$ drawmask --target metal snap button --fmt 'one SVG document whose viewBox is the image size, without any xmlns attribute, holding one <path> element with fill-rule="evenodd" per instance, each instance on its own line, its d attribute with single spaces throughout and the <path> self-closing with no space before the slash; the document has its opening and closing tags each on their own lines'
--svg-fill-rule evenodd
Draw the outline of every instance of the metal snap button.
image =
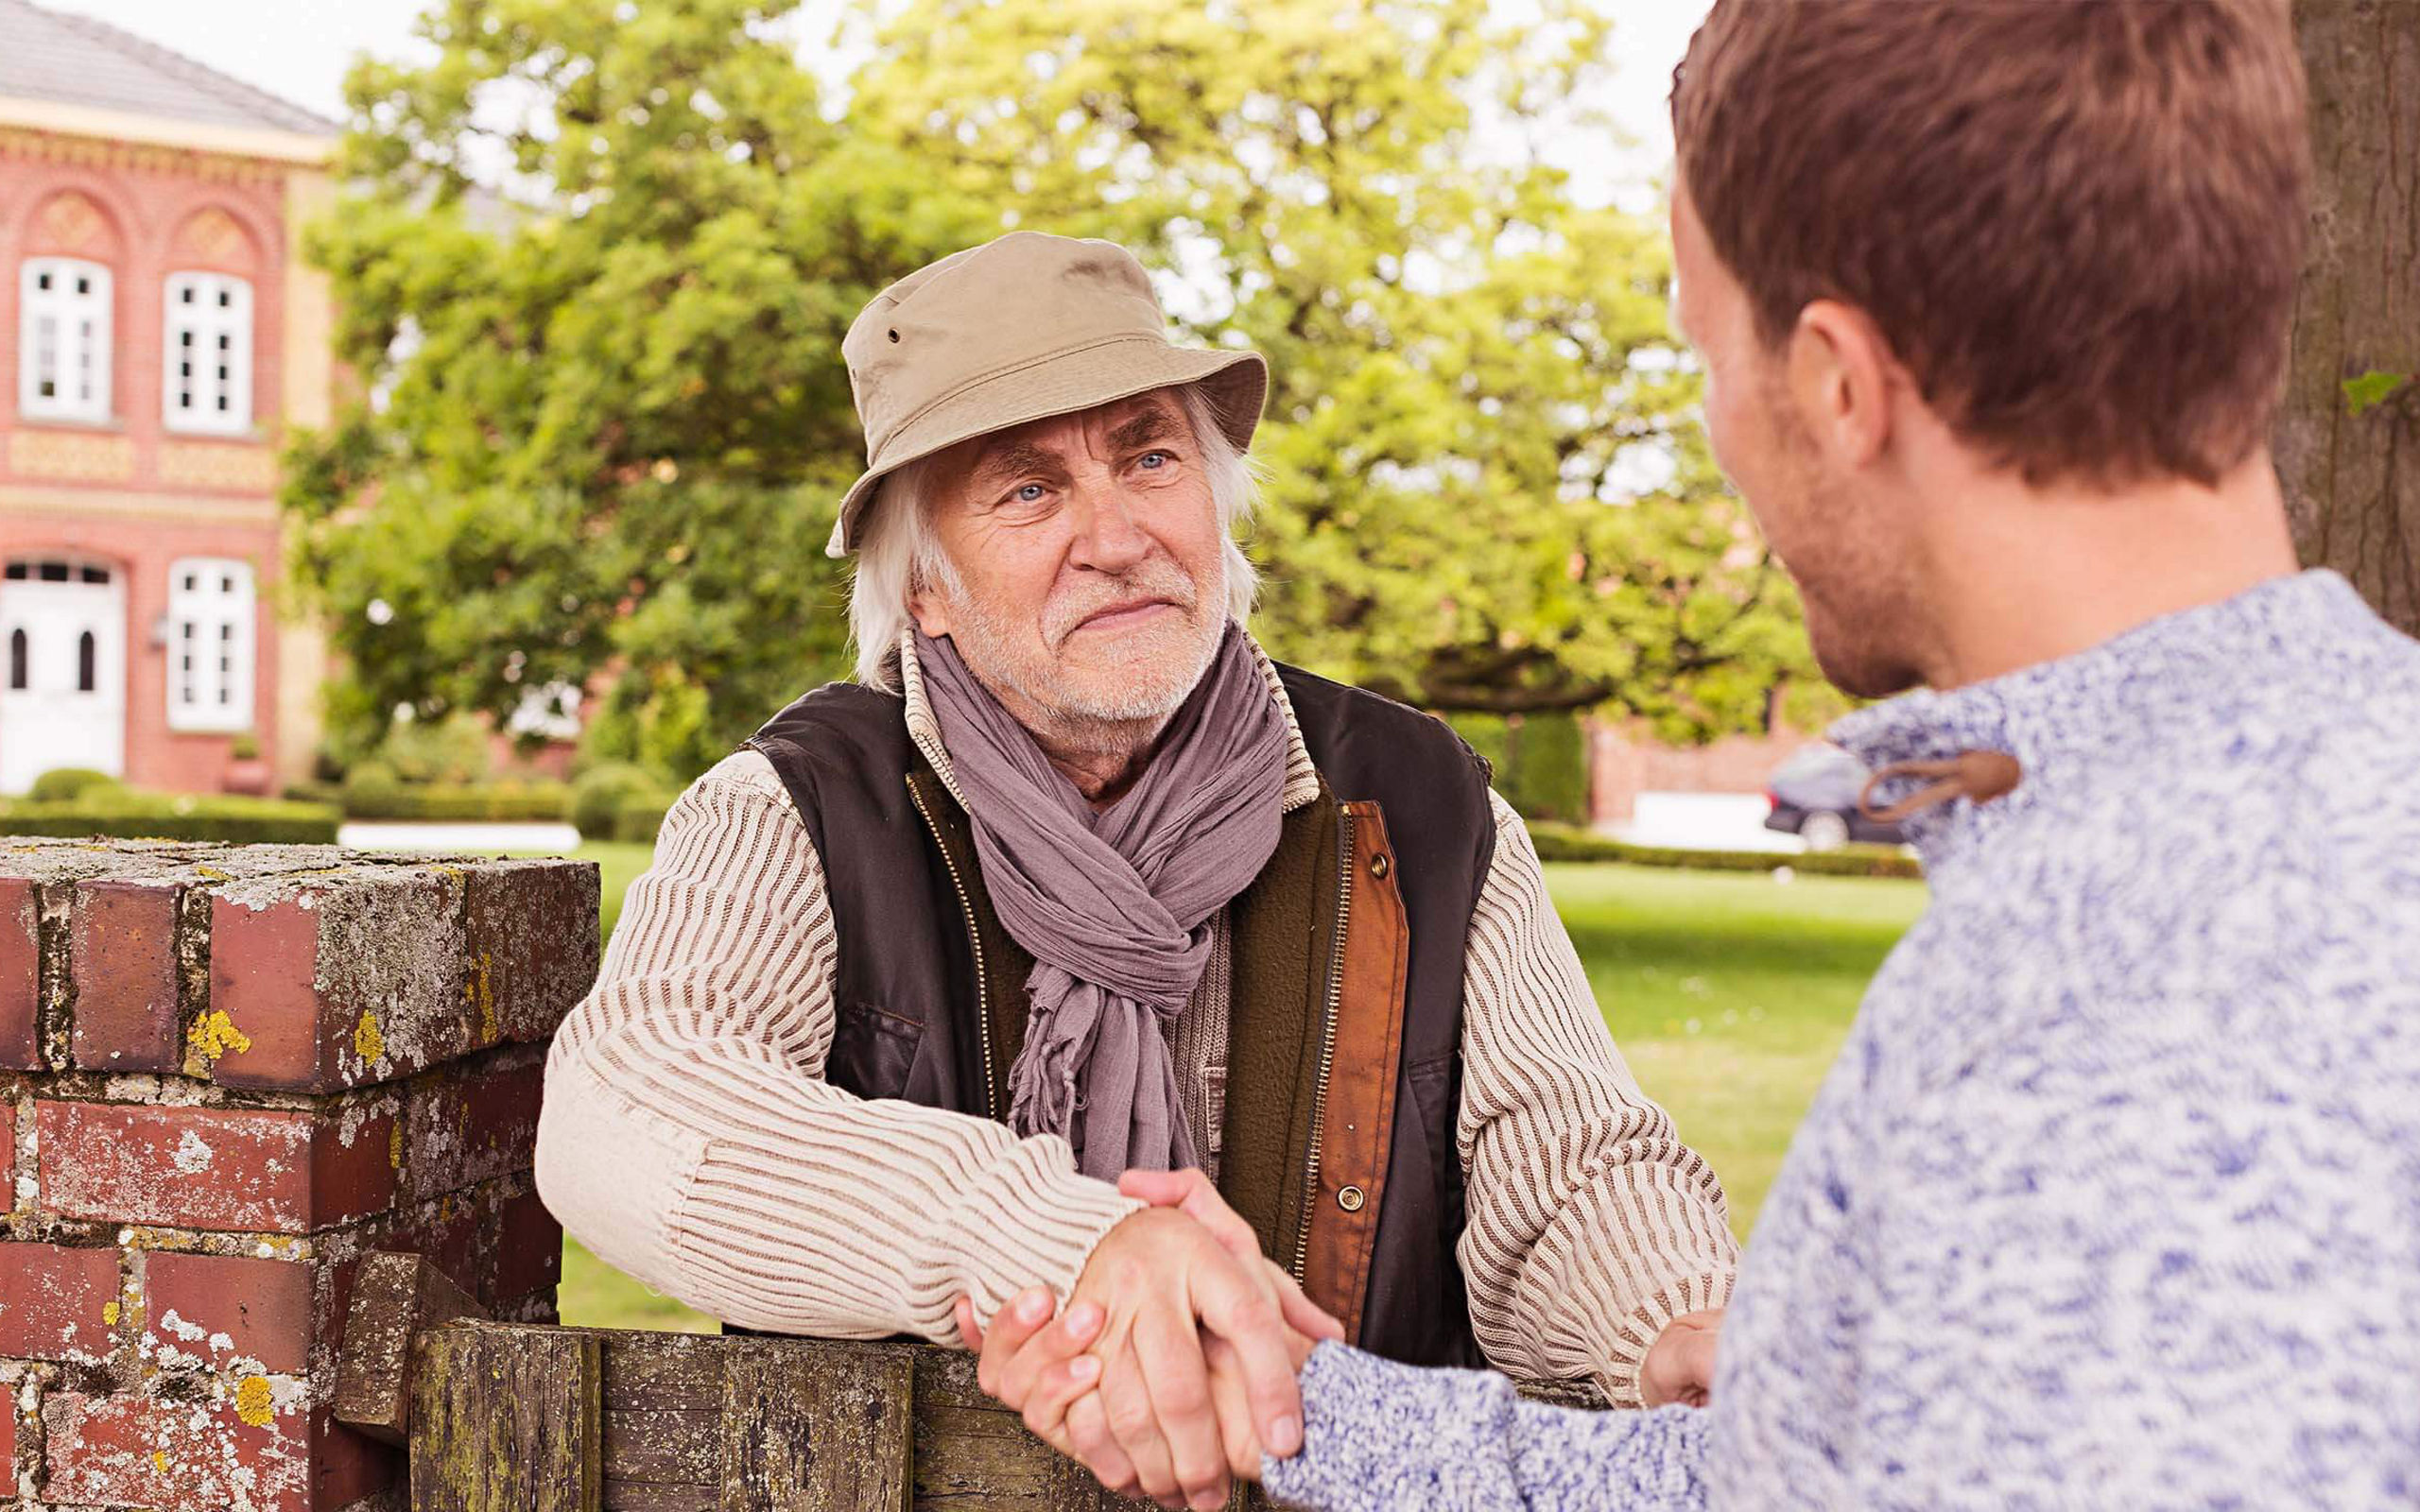
<svg viewBox="0 0 2420 1512">
<path fill-rule="evenodd" d="M 1370 864 L 1373 875 L 1381 878 L 1387 876 L 1391 868 L 1391 857 L 1386 853 L 1381 852 L 1374 856 Z"/>
<path fill-rule="evenodd" d="M 1356 1212 L 1361 1210 L 1366 1202 L 1366 1194 L 1357 1185 L 1346 1185 L 1340 1190 L 1337 1195 L 1338 1204 L 1345 1211 Z"/>
</svg>

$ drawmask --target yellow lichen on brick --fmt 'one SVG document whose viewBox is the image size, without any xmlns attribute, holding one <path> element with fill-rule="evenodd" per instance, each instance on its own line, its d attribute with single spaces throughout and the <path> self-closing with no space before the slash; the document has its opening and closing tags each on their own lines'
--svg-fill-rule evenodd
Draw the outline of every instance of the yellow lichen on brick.
<svg viewBox="0 0 2420 1512">
<path fill-rule="evenodd" d="M 234 880 L 233 874 L 217 868 L 207 866 L 200 866 L 196 868 L 198 874 L 210 880 L 224 882 Z"/>
<path fill-rule="evenodd" d="M 256 1427 L 267 1427 L 272 1422 L 274 1414 L 270 1383 L 265 1377 L 253 1376 L 245 1379 L 239 1383 L 236 1394 L 236 1410 L 238 1418 L 247 1424 Z"/>
<path fill-rule="evenodd" d="M 365 1009 L 355 1029 L 354 1042 L 356 1053 L 364 1062 L 374 1062 L 383 1053 L 384 1045 L 383 1039 L 373 1013 Z"/>
<path fill-rule="evenodd" d="M 102 1311 L 104 1324 L 113 1327 L 118 1323 L 121 1313 L 121 1304 L 115 1299 L 106 1303 Z"/>
<path fill-rule="evenodd" d="M 169 1464 L 164 1451 L 154 1451 L 151 1457 L 156 1469 L 164 1475 L 169 1471 Z"/>
<path fill-rule="evenodd" d="M 493 1043 L 500 1038 L 500 1025 L 496 1012 L 491 974 L 492 969 L 491 954 L 480 951 L 476 959 L 473 974 L 465 986 L 465 993 L 478 1012 L 480 1043 Z"/>
<path fill-rule="evenodd" d="M 400 1121 L 390 1125 L 389 1134 L 389 1153 L 390 1168 L 400 1171 L 403 1163 L 403 1138 L 402 1125 Z"/>
<path fill-rule="evenodd" d="M 252 1040 L 234 1024 L 224 1010 L 213 1009 L 198 1018 L 189 1034 L 189 1050 L 205 1067 L 229 1053 L 242 1054 L 251 1050 Z"/>
</svg>

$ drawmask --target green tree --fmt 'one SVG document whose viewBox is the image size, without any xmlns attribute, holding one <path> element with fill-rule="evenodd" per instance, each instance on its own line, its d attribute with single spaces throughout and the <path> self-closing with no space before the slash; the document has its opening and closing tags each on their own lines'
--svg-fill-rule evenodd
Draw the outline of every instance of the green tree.
<svg viewBox="0 0 2420 1512">
<path fill-rule="evenodd" d="M 299 438 L 287 472 L 299 576 L 322 595 L 349 669 L 334 714 L 376 730 L 399 704 L 430 720 L 462 709 L 509 717 L 528 695 L 615 674 L 604 720 L 625 756 L 692 771 L 837 663 L 843 629 L 841 579 L 821 552 L 838 496 L 860 454 L 838 343 L 855 310 L 901 270 L 988 232 L 989 217 L 934 192 L 881 144 L 831 123 L 788 43 L 767 30 L 767 6 L 727 0 L 619 6 L 600 0 L 447 0 L 419 25 L 439 54 L 425 68 L 365 63 L 352 76 L 345 169 L 371 189 L 317 233 L 315 254 L 332 270 L 342 313 L 337 346 L 370 390 L 328 434 Z M 506 184 L 503 200 L 477 188 L 483 178 Z"/>
<path fill-rule="evenodd" d="M 291 501 L 309 525 L 299 560 L 332 601 L 356 674 L 346 713 L 372 722 L 395 703 L 508 712 L 526 690 L 621 668 L 607 725 L 637 758 L 690 770 L 838 661 L 839 582 L 819 557 L 834 497 L 860 456 L 837 343 L 852 313 L 890 276 L 1012 226 L 1116 238 L 1164 267 L 1169 305 L 1199 339 L 1251 343 L 1270 357 L 1275 387 L 1259 447 L 1270 479 L 1253 551 L 1270 585 L 1261 627 L 1279 653 L 1433 708 L 1520 713 L 1614 705 L 1688 736 L 1754 721 L 1773 680 L 1806 665 L 1791 593 L 1707 459 L 1695 422 L 1696 377 L 1667 336 L 1668 254 L 1655 219 L 1581 206 L 1541 152 L 1547 134 L 1611 142 L 1564 104 L 1604 65 L 1608 23 L 1573 0 L 1505 25 L 1485 0 L 1130 7 L 1113 0 L 908 0 L 884 10 L 843 112 L 827 106 L 772 27 L 786 6 L 717 0 L 451 0 L 426 23 L 438 62 L 358 73 L 350 165 L 379 187 L 324 237 L 347 313 L 344 352 L 386 397 L 301 450 Z M 483 227 L 471 178 L 509 164 L 518 212 Z"/>
<path fill-rule="evenodd" d="M 1548 0 L 1530 20 L 1502 22 L 1488 0 L 1409 0 L 1347 8 L 1320 0 L 1133 8 L 1120 0 L 908 0 L 879 33 L 877 57 L 856 78 L 854 121 L 939 158 L 935 180 L 1006 198 L 1015 224 L 1124 241 L 1174 268 L 1170 304 L 1206 340 L 1249 342 L 1270 357 L 1274 387 L 1258 451 L 1271 471 L 1254 553 L 1270 573 L 1261 630 L 1283 655 L 1431 708 L 1511 713 L 1611 705 L 1650 716 L 1672 736 L 1740 727 L 1761 716 L 1767 689 L 1807 664 L 1791 590 L 1706 457 L 1695 415 L 1699 385 L 1668 336 L 1668 244 L 1657 219 L 1576 205 L 1566 175 L 1545 162 L 1549 134 L 1614 149 L 1612 129 L 1567 107 L 1607 67 L 1608 21 L 1577 0 Z"/>
</svg>

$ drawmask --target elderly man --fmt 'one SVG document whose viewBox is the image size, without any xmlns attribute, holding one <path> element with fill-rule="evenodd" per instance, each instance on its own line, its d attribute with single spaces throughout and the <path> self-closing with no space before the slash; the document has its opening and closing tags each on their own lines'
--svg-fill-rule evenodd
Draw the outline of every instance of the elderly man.
<svg viewBox="0 0 2420 1512">
<path fill-rule="evenodd" d="M 1586 1381 L 1624 1406 L 1701 1395 L 1736 1258 L 1718 1180 L 1626 1072 L 1546 894 L 1534 849 L 1474 755 L 1434 718 L 1270 662 L 1244 631 L 1255 575 L 1233 539 L 1252 498 L 1247 449 L 1267 386 L 1257 354 L 1172 346 L 1142 266 L 1115 246 L 1021 232 L 932 264 L 876 297 L 845 341 L 870 465 L 844 500 L 832 550 L 858 556 L 852 609 L 860 679 L 807 694 L 688 790 L 666 816 L 652 870 L 634 886 L 596 988 L 553 1047 L 537 1160 L 542 1194 L 568 1228 L 609 1263 L 736 1326 L 786 1332 L 974 1341 L 1009 1299 L 1035 1286 L 1103 1318 L 1086 1460 L 1110 1486 L 1216 1505 L 1230 1468 L 1206 1358 L 1230 1360 L 1265 1443 L 1301 1436 L 1285 1322 L 1410 1363 L 1494 1365 L 1526 1378 Z"/>
</svg>

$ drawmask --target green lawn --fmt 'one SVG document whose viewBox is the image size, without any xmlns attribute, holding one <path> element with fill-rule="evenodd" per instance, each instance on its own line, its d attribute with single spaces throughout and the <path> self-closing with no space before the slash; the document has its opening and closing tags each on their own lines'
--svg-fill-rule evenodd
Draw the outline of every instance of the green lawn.
<svg viewBox="0 0 2420 1512">
<path fill-rule="evenodd" d="M 1547 867 L 1550 886 L 1616 1040 L 1644 1089 L 1672 1112 L 1685 1138 L 1711 1160 L 1730 1194 L 1735 1230 L 1746 1236 L 1797 1123 L 1844 1034 L 1868 977 L 1925 903 L 1921 884 L 1857 879 L 1804 878 L 1784 885 L 1764 874 L 1712 873 L 1596 865 Z M 562 1305 L 565 1321 L 609 1327 L 712 1330 L 712 1322 L 614 1272 L 575 1244 L 566 1244 Z M 606 927 L 618 916 L 622 894 L 647 864 L 648 846 L 597 844 L 579 853 L 602 865 Z"/>
</svg>

